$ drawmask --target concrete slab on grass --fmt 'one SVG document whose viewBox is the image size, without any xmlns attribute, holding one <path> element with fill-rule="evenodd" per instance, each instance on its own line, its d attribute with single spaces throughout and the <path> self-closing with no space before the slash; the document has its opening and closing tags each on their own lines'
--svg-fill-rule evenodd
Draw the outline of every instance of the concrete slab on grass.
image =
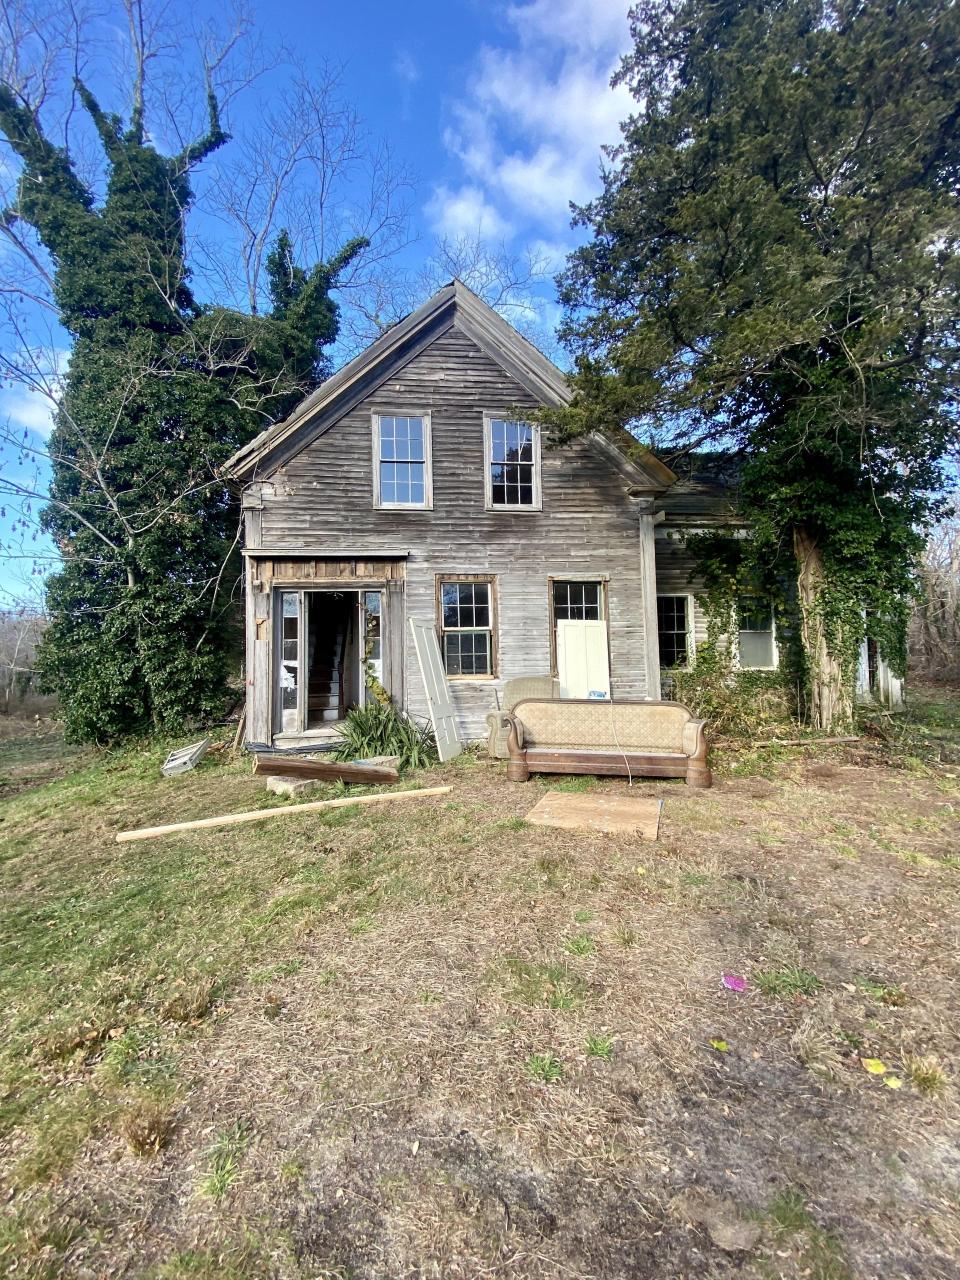
<svg viewBox="0 0 960 1280">
<path fill-rule="evenodd" d="M 662 802 L 656 799 L 595 793 L 581 793 L 547 792 L 526 816 L 527 823 L 569 830 L 581 830 L 610 833 L 639 833 L 644 839 L 657 840 Z"/>
</svg>

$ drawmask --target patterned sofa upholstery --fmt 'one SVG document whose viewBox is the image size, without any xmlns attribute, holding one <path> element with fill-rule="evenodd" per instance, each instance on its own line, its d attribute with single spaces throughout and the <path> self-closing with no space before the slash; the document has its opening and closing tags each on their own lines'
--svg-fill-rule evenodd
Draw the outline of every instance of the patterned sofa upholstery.
<svg viewBox="0 0 960 1280">
<path fill-rule="evenodd" d="M 712 786 L 703 721 L 696 719 L 688 708 L 678 702 L 623 702 L 599 700 L 558 700 L 528 699 L 517 702 L 508 717 L 508 777 L 514 781 L 528 781 L 531 772 L 622 775 L 684 778 L 690 787 L 703 788 Z"/>
<path fill-rule="evenodd" d="M 528 699 L 551 700 L 559 698 L 559 681 L 547 675 L 514 678 L 505 682 L 503 692 L 503 710 L 491 713 L 487 717 L 488 735 L 487 744 L 488 754 L 493 758 L 508 759 L 507 739 L 509 730 L 509 715 L 519 701 Z"/>
</svg>

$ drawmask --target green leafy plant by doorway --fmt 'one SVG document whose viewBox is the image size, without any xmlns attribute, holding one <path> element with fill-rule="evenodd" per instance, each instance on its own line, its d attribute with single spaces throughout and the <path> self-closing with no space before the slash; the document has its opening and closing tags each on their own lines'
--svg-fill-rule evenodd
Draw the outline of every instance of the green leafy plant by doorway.
<svg viewBox="0 0 960 1280">
<path fill-rule="evenodd" d="M 393 704 L 374 701 L 364 706 L 351 709 L 338 729 L 340 741 L 333 754 L 335 759 L 342 761 L 370 758 L 381 755 L 399 755 L 401 769 L 424 768 L 437 761 L 435 738 L 432 731 L 397 709 Z"/>
</svg>

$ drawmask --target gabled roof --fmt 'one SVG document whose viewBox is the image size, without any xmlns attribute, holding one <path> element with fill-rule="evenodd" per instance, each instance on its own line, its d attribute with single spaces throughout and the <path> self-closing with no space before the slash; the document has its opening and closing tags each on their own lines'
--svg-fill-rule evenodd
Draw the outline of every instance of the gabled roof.
<svg viewBox="0 0 960 1280">
<path fill-rule="evenodd" d="M 691 525 L 736 525 L 745 523 L 738 509 L 738 494 L 743 459 L 733 453 L 717 451 L 690 454 L 677 464 L 677 481 L 661 501 L 668 523 Z"/>
<path fill-rule="evenodd" d="M 450 281 L 420 307 L 399 321 L 304 400 L 283 420 L 271 426 L 234 454 L 222 469 L 226 476 L 245 483 L 287 461 L 325 431 L 454 324 L 542 404 L 558 407 L 570 402 L 571 391 L 565 375 L 514 328 L 460 280 Z M 630 458 L 607 438 L 595 433 L 591 437 L 631 483 L 638 487 L 662 491 L 675 480 L 673 473 L 650 454 Z"/>
</svg>

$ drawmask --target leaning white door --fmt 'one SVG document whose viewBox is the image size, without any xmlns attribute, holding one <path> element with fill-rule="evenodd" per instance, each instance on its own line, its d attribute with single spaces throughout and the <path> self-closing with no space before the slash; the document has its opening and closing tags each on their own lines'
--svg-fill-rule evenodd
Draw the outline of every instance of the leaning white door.
<svg viewBox="0 0 960 1280">
<path fill-rule="evenodd" d="M 455 714 L 441 658 L 435 629 L 431 622 L 411 618 L 409 622 L 418 661 L 425 688 L 429 712 L 434 729 L 440 761 L 446 761 L 459 755 L 462 749 L 457 729 Z"/>
<path fill-rule="evenodd" d="M 594 620 L 557 620 L 557 659 L 561 698 L 579 698 L 610 699 L 610 684 L 606 622 Z"/>
</svg>

